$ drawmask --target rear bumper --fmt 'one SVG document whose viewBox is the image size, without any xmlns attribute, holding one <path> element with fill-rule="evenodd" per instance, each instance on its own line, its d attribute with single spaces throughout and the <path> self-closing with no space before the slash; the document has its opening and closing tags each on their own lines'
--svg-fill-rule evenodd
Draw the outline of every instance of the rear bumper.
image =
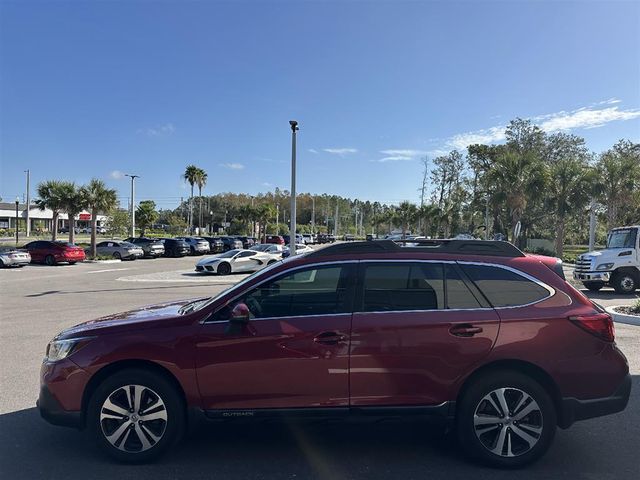
<svg viewBox="0 0 640 480">
<path fill-rule="evenodd" d="M 581 400 L 574 398 L 563 398 L 561 406 L 561 419 L 559 423 L 561 428 L 567 428 L 576 421 L 608 415 L 623 411 L 627 406 L 631 390 L 631 377 L 628 373 L 614 393 L 608 397 L 585 400 Z"/>
<path fill-rule="evenodd" d="M 42 418 L 53 425 L 70 427 L 79 429 L 83 427 L 83 421 L 81 411 L 65 411 L 60 404 L 45 385 L 41 385 L 39 397 L 36 404 Z"/>
</svg>

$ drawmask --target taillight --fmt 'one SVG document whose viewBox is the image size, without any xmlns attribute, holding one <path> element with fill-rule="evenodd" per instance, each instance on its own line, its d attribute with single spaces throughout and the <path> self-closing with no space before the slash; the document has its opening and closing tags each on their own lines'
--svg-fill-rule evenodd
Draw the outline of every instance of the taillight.
<svg viewBox="0 0 640 480">
<path fill-rule="evenodd" d="M 607 342 L 613 342 L 615 338 L 615 332 L 612 317 L 606 313 L 596 313 L 594 314 L 573 316 L 569 317 L 570 321 L 585 331 Z"/>
</svg>

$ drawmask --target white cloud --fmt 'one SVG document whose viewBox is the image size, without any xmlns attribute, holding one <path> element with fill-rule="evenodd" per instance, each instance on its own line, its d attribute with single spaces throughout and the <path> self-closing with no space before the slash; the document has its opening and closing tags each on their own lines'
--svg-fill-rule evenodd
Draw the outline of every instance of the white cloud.
<svg viewBox="0 0 640 480">
<path fill-rule="evenodd" d="M 375 162 L 383 163 L 395 161 L 409 161 L 414 159 L 415 158 L 411 156 L 401 155 L 393 155 L 385 157 L 384 157 L 377 160 L 372 160 Z"/>
<path fill-rule="evenodd" d="M 534 117 L 530 119 L 543 130 L 550 133 L 554 132 L 596 128 L 604 126 L 615 121 L 625 121 L 640 118 L 640 109 L 620 109 L 616 104 L 621 103 L 619 99 L 613 97 L 606 100 L 581 108 L 569 111 L 561 111 Z M 494 144 L 505 140 L 506 125 L 498 125 L 489 128 L 456 134 L 446 139 L 442 147 L 438 148 L 434 152 L 453 149 L 464 150 L 471 144 Z"/>
<path fill-rule="evenodd" d="M 273 186 L 273 184 L 268 182 L 264 182 L 260 185 L 267 187 L 269 187 Z"/>
<path fill-rule="evenodd" d="M 125 175 L 124 173 L 118 170 L 114 170 L 110 172 L 109 176 L 113 179 L 120 179 L 124 177 Z"/>
<path fill-rule="evenodd" d="M 322 150 L 328 153 L 334 154 L 342 156 L 349 154 L 356 153 L 358 152 L 358 150 L 354 148 L 325 148 Z"/>
<path fill-rule="evenodd" d="M 386 150 L 383 150 L 380 152 L 386 155 L 393 156 L 413 157 L 425 155 L 427 153 L 426 151 L 409 149 L 390 149 Z"/>
<path fill-rule="evenodd" d="M 147 135 L 148 136 L 153 137 L 169 135 L 173 134 L 175 131 L 173 124 L 169 123 L 156 127 L 150 127 L 138 130 L 138 133 Z"/>
<path fill-rule="evenodd" d="M 610 106 L 612 107 L 600 108 L 586 107 L 568 112 L 563 111 L 535 118 L 534 121 L 538 120 L 542 120 L 538 125 L 544 130 L 550 132 L 563 130 L 586 129 L 601 127 L 613 121 L 622 121 L 629 120 L 640 117 L 640 109 L 620 110 L 618 106 Z"/>
<path fill-rule="evenodd" d="M 241 170 L 245 168 L 246 167 L 242 164 L 238 163 L 224 163 L 218 165 L 233 170 Z"/>
<path fill-rule="evenodd" d="M 320 153 L 315 149 L 311 148 L 307 150 L 309 151 L 308 152 L 315 154 L 316 154 Z"/>
</svg>

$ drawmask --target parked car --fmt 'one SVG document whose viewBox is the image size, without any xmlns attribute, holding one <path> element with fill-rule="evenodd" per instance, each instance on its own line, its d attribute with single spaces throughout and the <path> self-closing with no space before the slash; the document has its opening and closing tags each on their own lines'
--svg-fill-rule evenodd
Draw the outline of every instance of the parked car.
<svg viewBox="0 0 640 480">
<path fill-rule="evenodd" d="M 257 241 L 255 237 L 245 236 L 237 236 L 236 238 L 240 240 L 242 242 L 244 250 L 245 249 L 250 249 L 251 247 L 257 243 Z"/>
<path fill-rule="evenodd" d="M 164 256 L 169 257 L 182 257 L 190 254 L 190 247 L 185 241 L 173 238 L 164 238 L 159 240 L 161 240 L 165 248 Z"/>
<path fill-rule="evenodd" d="M 204 258 L 197 263 L 195 269 L 197 272 L 208 273 L 216 273 L 222 275 L 227 275 L 231 273 L 248 272 L 255 272 L 282 259 L 280 255 L 271 254 L 252 250 L 234 249 L 217 255 Z"/>
<path fill-rule="evenodd" d="M 189 236 L 185 237 L 176 237 L 177 240 L 181 240 L 185 242 L 189 247 L 191 255 L 201 255 L 206 254 L 210 252 L 210 246 L 208 241 L 201 237 L 196 237 Z"/>
<path fill-rule="evenodd" d="M 366 237 L 366 241 L 373 241 L 378 239 L 378 238 L 377 234 L 367 234 Z"/>
<path fill-rule="evenodd" d="M 343 240 L 346 241 L 355 241 L 356 239 L 354 235 L 352 234 L 346 234 L 343 236 Z"/>
<path fill-rule="evenodd" d="M 314 243 L 314 235 L 310 234 L 304 234 L 302 235 L 303 239 L 303 242 L 307 245 L 315 244 Z"/>
<path fill-rule="evenodd" d="M 242 241 L 235 237 L 229 236 L 225 236 L 221 237 L 217 237 L 223 242 L 223 251 L 227 251 L 235 249 L 243 249 Z"/>
<path fill-rule="evenodd" d="M 284 245 L 285 241 L 283 237 L 279 235 L 266 235 L 265 239 L 265 243 L 272 244 Z"/>
<path fill-rule="evenodd" d="M 141 237 L 128 237 L 125 241 L 133 244 L 139 247 L 143 250 L 144 257 L 151 258 L 156 258 L 164 255 L 165 251 L 165 247 L 162 241 L 153 238 Z"/>
<path fill-rule="evenodd" d="M 141 247 L 125 241 L 110 240 L 108 241 L 102 241 L 96 245 L 96 251 L 98 255 L 110 256 L 115 259 L 128 260 L 135 260 L 144 256 L 144 252 Z"/>
<path fill-rule="evenodd" d="M 296 234 L 296 244 L 303 244 L 304 242 L 303 236 L 300 234 Z M 283 239 L 285 243 L 285 245 L 289 245 L 290 243 L 290 235 L 283 235 Z"/>
<path fill-rule="evenodd" d="M 540 458 L 551 445 L 557 427 L 566 428 L 576 421 L 624 411 L 632 388 L 628 362 L 615 343 L 612 317 L 556 274 L 557 259 L 542 261 L 505 242 L 446 240 L 428 247 L 404 247 L 390 241 L 341 243 L 273 264 L 212 298 L 172 302 L 91 321 L 62 331 L 49 343 L 41 372 L 41 387 L 38 407 L 43 417 L 53 423 L 88 428 L 103 450 L 120 461 L 146 461 L 166 453 L 185 429 L 189 412 L 202 412 L 207 418 L 228 420 L 303 415 L 333 417 L 371 414 L 441 419 L 455 432 L 462 450 L 477 460 L 499 467 L 519 467 Z"/>
<path fill-rule="evenodd" d="M 222 239 L 218 237 L 201 237 L 203 238 L 209 242 L 210 250 L 211 253 L 220 253 L 224 251 L 224 243 Z"/>
<path fill-rule="evenodd" d="M 0 267 L 23 267 L 24 265 L 28 265 L 31 261 L 31 257 L 29 253 L 25 251 L 18 249 L 14 247 L 0 247 Z"/>
<path fill-rule="evenodd" d="M 329 235 L 324 233 L 319 233 L 317 236 L 316 241 L 318 244 L 322 244 L 329 243 Z"/>
<path fill-rule="evenodd" d="M 268 253 L 279 255 L 282 255 L 285 247 L 283 245 L 275 244 L 258 244 L 251 247 L 251 250 Z"/>
<path fill-rule="evenodd" d="M 312 248 L 304 244 L 296 244 L 296 255 L 304 254 L 307 253 L 312 252 L 315 250 Z M 285 258 L 290 256 L 290 248 L 289 246 L 285 246 L 282 253 L 282 257 Z"/>
<path fill-rule="evenodd" d="M 85 253 L 83 249 L 71 243 L 63 241 L 43 241 L 39 240 L 28 243 L 23 248 L 27 250 L 31 257 L 32 263 L 44 263 L 51 266 L 60 263 L 68 263 L 72 265 L 85 260 Z"/>
</svg>

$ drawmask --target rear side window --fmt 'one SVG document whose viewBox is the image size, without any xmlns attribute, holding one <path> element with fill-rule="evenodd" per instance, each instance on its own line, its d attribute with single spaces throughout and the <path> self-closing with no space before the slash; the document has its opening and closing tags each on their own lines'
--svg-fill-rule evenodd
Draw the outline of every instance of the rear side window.
<svg viewBox="0 0 640 480">
<path fill-rule="evenodd" d="M 485 296 L 494 307 L 506 307 L 524 305 L 536 302 L 542 300 L 550 295 L 547 289 L 523 276 L 509 270 L 503 268 L 480 265 L 472 265 L 460 264 L 463 270 Z"/>
<path fill-rule="evenodd" d="M 446 265 L 445 268 L 447 295 L 447 309 L 472 309 L 481 308 L 482 306 L 471 291 L 469 289 L 454 266 L 450 265 Z"/>
<path fill-rule="evenodd" d="M 364 276 L 363 306 L 362 311 L 368 312 L 387 311 L 429 310 L 444 309 L 443 264 L 431 263 L 416 264 L 408 263 L 386 263 L 366 266 Z"/>
</svg>

